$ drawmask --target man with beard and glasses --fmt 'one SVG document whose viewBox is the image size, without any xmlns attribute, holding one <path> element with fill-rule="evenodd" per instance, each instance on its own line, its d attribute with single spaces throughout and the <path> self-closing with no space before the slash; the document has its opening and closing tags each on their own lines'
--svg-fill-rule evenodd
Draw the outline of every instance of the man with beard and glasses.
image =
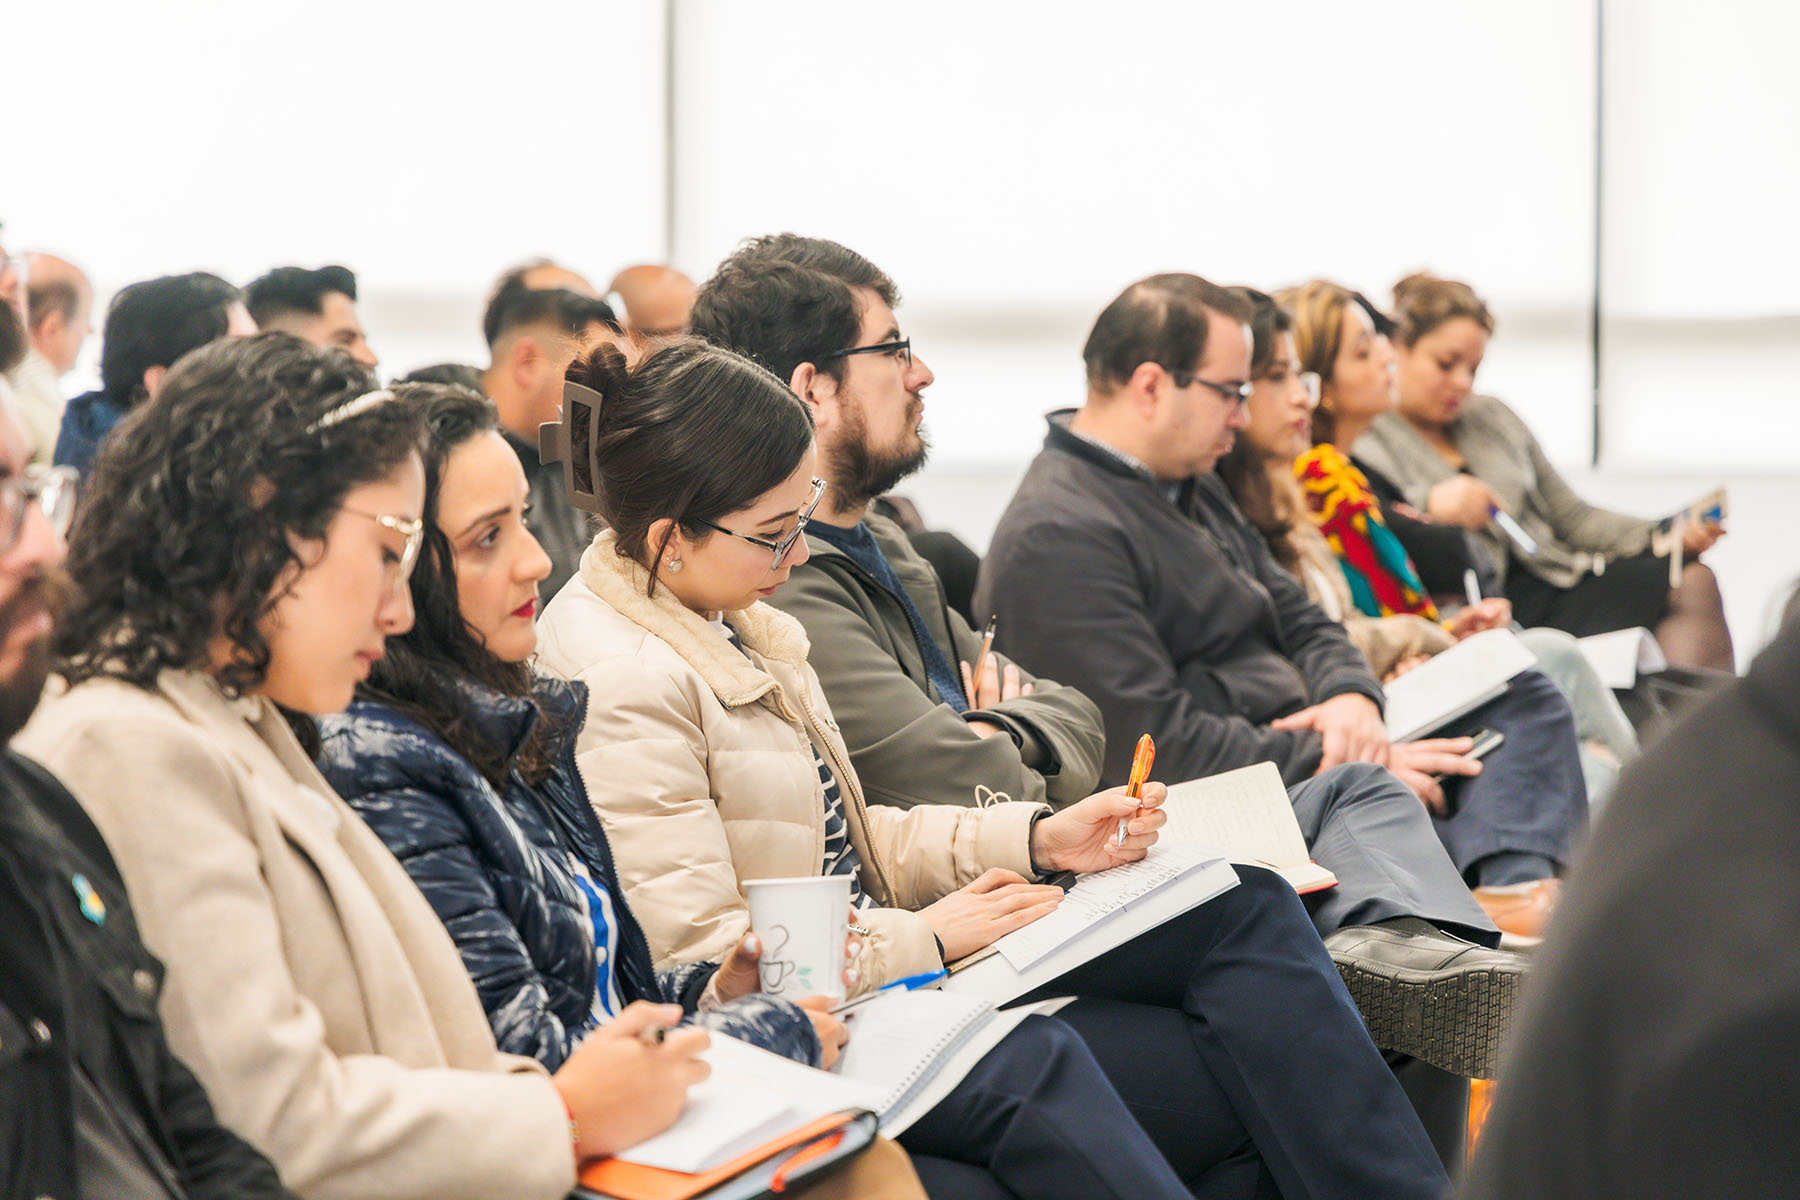
<svg viewBox="0 0 1800 1200">
<path fill-rule="evenodd" d="M 924 463 L 923 392 L 934 376 L 900 331 L 894 311 L 899 295 L 891 279 L 865 258 L 834 242 L 784 234 L 752 240 L 732 255 L 702 287 L 691 316 L 690 332 L 757 360 L 790 385 L 812 410 L 825 496 L 807 529 L 810 560 L 793 569 L 788 585 L 768 601 L 802 619 L 812 644 L 811 656 L 871 801 L 905 807 L 926 803 L 971 805 L 998 798 L 1066 805 L 1089 795 L 1098 777 L 1104 738 L 1097 708 L 1077 691 L 1029 675 L 1008 660 L 992 658 L 978 687 L 965 676 L 980 657 L 981 639 L 947 603 L 938 576 L 897 524 L 870 510 L 871 502 Z"/>
<path fill-rule="evenodd" d="M 945 601 L 941 581 L 894 524 L 869 511 L 870 501 L 923 464 L 922 393 L 934 378 L 897 327 L 895 284 L 869 260 L 834 242 L 783 234 L 750 241 L 725 261 L 697 297 L 689 332 L 757 360 L 784 380 L 812 407 L 826 497 L 806 530 L 810 556 L 768 602 L 801 619 L 811 644 L 809 662 L 819 676 L 868 798 L 875 803 L 980 805 L 1004 798 L 1065 805 L 1097 785 L 1108 746 L 1100 711 L 1080 690 L 1037 678 L 996 652 L 977 686 L 968 677 L 984 641 Z M 1295 786 L 1290 793 L 1314 857 L 1339 876 L 1339 886 L 1307 897 L 1309 912 L 1343 971 L 1363 988 L 1364 1014 L 1391 999 L 1410 1017 L 1404 1028 L 1372 1028 L 1402 1081 L 1447 1165 L 1459 1158 L 1467 1090 L 1459 1076 L 1489 1074 L 1524 960 L 1494 947 L 1500 934 L 1473 899 L 1434 833 L 1426 811 L 1397 779 L 1378 767 L 1350 763 Z M 1128 754 L 1138 729 L 1113 732 Z"/>
<path fill-rule="evenodd" d="M 163 969 L 141 944 L 117 868 L 96 828 L 65 789 L 41 767 L 6 748 L 0 751 L 0 1196 L 130 1197 L 148 1200 L 291 1198 L 271 1165 L 257 1151 L 218 1123 L 201 1086 L 169 1050 L 157 1012 Z M 72 468 L 28 471 L 29 439 L 14 414 L 2 373 L 23 358 L 24 336 L 12 309 L 0 304 L 0 741 L 9 742 L 30 716 L 47 679 L 52 629 L 68 594 L 61 568 L 76 479 Z"/>
</svg>

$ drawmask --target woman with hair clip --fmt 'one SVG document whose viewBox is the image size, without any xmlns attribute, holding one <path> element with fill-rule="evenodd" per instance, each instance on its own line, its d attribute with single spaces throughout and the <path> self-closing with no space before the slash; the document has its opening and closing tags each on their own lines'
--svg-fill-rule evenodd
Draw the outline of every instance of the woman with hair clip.
<svg viewBox="0 0 1800 1200">
<path fill-rule="evenodd" d="M 1350 294 L 1327 283 L 1295 290 L 1297 311 L 1314 321 L 1322 311 L 1354 328 L 1332 359 L 1318 361 L 1316 331 L 1260 291 L 1238 289 L 1253 306 L 1252 390 L 1245 433 L 1220 464 L 1220 475 L 1278 563 L 1305 585 L 1312 600 L 1340 623 L 1384 682 L 1472 634 L 1510 621 L 1506 602 L 1498 599 L 1443 623 L 1357 472 L 1329 442 L 1312 440 L 1365 421 L 1389 392 L 1388 354 Z M 1586 822 L 1586 794 L 1571 709 L 1559 689 L 1545 676 L 1529 671 L 1514 680 L 1507 693 L 1454 723 L 1442 737 L 1413 744 L 1438 748 L 1444 759 L 1434 774 L 1414 764 L 1390 765 L 1430 809 L 1440 837 L 1485 910 L 1507 934 L 1539 936 L 1559 890 L 1555 881 Z M 1507 739 L 1481 763 L 1464 757 L 1470 732 L 1491 727 Z M 1312 390 L 1299 384 L 1309 373 L 1332 406 L 1327 419 L 1318 420 Z"/>
<path fill-rule="evenodd" d="M 1678 530 L 1685 561 L 1677 588 L 1668 586 L 1675 533 L 1664 523 L 1601 510 L 1580 499 L 1556 470 L 1525 423 L 1504 402 L 1474 393 L 1474 382 L 1495 325 L 1487 306 L 1469 285 L 1420 273 L 1395 284 L 1393 317 L 1398 358 L 1399 409 L 1377 418 L 1353 446 L 1358 457 L 1385 476 L 1412 506 L 1436 523 L 1472 531 L 1496 569 L 1522 623 L 1557 628 L 1581 636 L 1641 625 L 1652 630 L 1670 663 L 1680 667 L 1730 672 L 1735 666 L 1716 577 L 1698 559 L 1724 532 L 1719 525 L 1692 521 Z M 1523 530 L 1528 542 L 1505 533 L 1496 513 L 1505 513 Z"/>
<path fill-rule="evenodd" d="M 846 874 L 869 940 L 858 961 L 863 989 L 941 967 L 1054 910 L 1063 891 L 1031 881 L 1055 870 L 1091 871 L 1143 857 L 1163 821 L 1155 784 L 1141 816 L 1121 788 L 1096 794 L 1054 814 L 1044 805 L 1001 802 L 986 808 L 867 806 L 794 620 L 762 603 L 807 555 L 801 531 L 819 498 L 810 413 L 783 383 L 746 359 L 690 339 L 663 348 L 628 372 L 618 352 L 603 347 L 570 367 L 563 432 L 574 499 L 599 510 L 607 525 L 540 623 L 539 666 L 593 684 L 576 760 L 613 843 L 630 899 L 661 962 L 713 960 L 739 940 L 748 925 L 743 878 Z M 1274 874 L 1243 868 L 1240 886 L 1060 978 L 1041 994 L 1082 996 L 1045 1025 L 1073 1027 L 1156 1145 L 1195 1195 L 1439 1195 L 1445 1188 L 1442 1166 L 1364 1028 L 1297 896 Z M 989 1057 L 971 1078 L 990 1096 L 979 1109 L 947 1101 L 901 1139 L 911 1152 L 959 1157 L 964 1128 L 997 1103 L 1022 1103 L 1021 1080 Z M 1063 1194 L 1076 1180 L 1047 1163 L 1029 1185 L 1002 1180 L 1021 1195 Z M 1043 1111 L 1059 1139 L 1086 1139 L 1081 1118 Z M 1132 1194 L 1112 1171 L 1082 1194 Z"/>
<path fill-rule="evenodd" d="M 82 596 L 55 643 L 66 692 L 47 700 L 15 744 L 60 775 L 113 847 L 146 943 L 167 969 L 160 1010 L 172 1046 L 204 1084 L 222 1122 L 265 1152 L 291 1190 L 307 1198 L 563 1198 L 575 1183 L 577 1160 L 620 1150 L 670 1126 L 706 1069 L 704 1031 L 676 1031 L 654 1047 L 634 1034 L 674 1023 L 679 1011 L 646 1003 L 629 1006 L 550 1073 L 533 1060 L 498 1052 L 465 969 L 442 925 L 400 865 L 311 764 L 315 717 L 340 710 L 413 615 L 406 584 L 424 532 L 419 416 L 343 355 L 277 333 L 213 344 L 184 358 L 103 450 L 71 539 L 70 573 Z"/>
<path fill-rule="evenodd" d="M 324 770 L 411 872 L 458 944 L 501 1046 L 554 1066 L 625 1001 L 641 997 L 682 1004 L 695 1022 L 813 1066 L 829 1066 L 848 1036 L 823 995 L 791 1001 L 760 994 L 756 940 L 746 934 L 717 964 L 688 962 L 654 973 L 648 946 L 619 884 L 618 870 L 575 763 L 576 740 L 589 702 L 587 685 L 533 672 L 535 589 L 548 570 L 546 556 L 525 526 L 526 481 L 486 399 L 458 388 L 402 387 L 397 391 L 424 416 L 427 538 L 410 588 L 419 619 L 411 631 L 395 640 L 348 712 L 324 722 Z M 1129 1195 L 1186 1195 L 1084 1049 L 1060 1025 L 1030 1020 L 995 1055 L 989 1070 L 1017 1080 L 1023 1104 L 997 1128 L 948 1121 L 958 1162 L 920 1156 L 918 1172 L 935 1195 L 986 1195 L 1002 1184 L 1021 1194 L 1047 1195 L 1045 1171 L 1067 1195 L 1087 1194 L 1101 1176 Z M 1026 1112 L 1067 1114 L 1092 1133 L 1070 1135 L 1018 1119 Z M 1128 1167 L 1074 1156 L 1089 1136 L 1133 1161 Z M 980 1102 L 965 1094 L 947 1102 L 971 1110 Z"/>
</svg>

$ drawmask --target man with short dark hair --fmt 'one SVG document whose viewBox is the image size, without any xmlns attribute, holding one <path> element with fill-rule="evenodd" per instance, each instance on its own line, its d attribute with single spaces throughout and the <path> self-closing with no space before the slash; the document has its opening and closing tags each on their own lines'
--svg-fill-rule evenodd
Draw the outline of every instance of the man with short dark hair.
<svg viewBox="0 0 1800 1200">
<path fill-rule="evenodd" d="M 16 414 L 33 440 L 32 462 L 49 465 L 66 401 L 60 382 L 74 367 L 81 350 L 92 330 L 91 318 L 93 290 L 85 275 L 70 262 L 49 254 L 34 253 L 27 256 L 26 311 L 31 347 L 26 357 L 8 376 L 13 392 Z"/>
<path fill-rule="evenodd" d="M 163 970 L 141 943 L 117 868 L 97 830 L 68 792 L 42 768 L 8 749 L 0 749 L 0 1132 L 0 1195 L 216 1200 L 291 1199 L 266 1158 L 218 1123 L 199 1083 L 171 1053 L 156 1011 Z M 69 480 L 25 478 L 27 438 L 11 415 L 7 387 L 0 379 L 0 511 L 12 515 L 0 521 L 0 745 L 9 741 L 28 719 L 47 677 L 54 620 L 68 590 L 61 568 Z M 11 308 L 0 304 L 0 372 L 14 364 L 24 341 Z"/>
<path fill-rule="evenodd" d="M 103 331 L 101 355 L 102 388 L 72 399 L 65 410 L 53 457 L 57 465 L 70 465 L 87 472 L 103 439 L 130 409 L 154 396 L 170 367 L 184 354 L 223 336 L 246 336 L 257 331 L 238 288 L 208 272 L 159 277 L 127 286 L 112 301 Z"/>
<path fill-rule="evenodd" d="M 544 464 L 539 455 L 539 426 L 558 421 L 565 373 L 575 356 L 599 342 L 621 337 L 616 315 L 605 302 L 565 289 L 527 288 L 522 271 L 501 280 L 484 314 L 483 327 L 489 341 L 492 361 L 482 377 L 483 389 L 496 406 L 503 434 L 518 456 L 529 480 L 530 526 L 552 563 L 552 571 L 541 586 L 541 598 L 547 602 L 578 569 L 580 557 L 593 536 L 585 514 L 569 501 L 559 463 Z"/>
<path fill-rule="evenodd" d="M 355 275 L 345 266 L 329 265 L 313 269 L 291 266 L 278 267 L 252 282 L 245 290 L 247 310 L 259 329 L 284 331 L 315 345 L 339 349 L 358 363 L 373 371 L 379 360 L 369 344 L 356 307 L 357 288 Z"/>
<path fill-rule="evenodd" d="M 996 795 L 1066 804 L 1095 785 L 1102 748 L 1135 743 L 1134 730 L 1107 739 L 1093 701 L 1075 688 L 1035 678 L 1001 654 L 977 685 L 966 671 L 980 655 L 981 638 L 944 603 L 938 578 L 893 524 L 869 511 L 870 501 L 923 463 L 922 393 L 934 377 L 897 326 L 893 281 L 860 255 L 829 241 L 782 235 L 754 240 L 731 256 L 702 288 L 692 317 L 691 332 L 757 360 L 786 381 L 814 412 L 820 473 L 830 486 L 807 531 L 809 557 L 769 601 L 801 619 L 810 641 L 809 663 L 819 675 L 865 791 L 875 801 L 905 807 L 921 803 L 983 804 Z M 1357 764 L 1295 789 L 1296 802 L 1314 813 L 1315 856 L 1341 875 L 1339 887 L 1308 897 L 1316 924 L 1357 947 L 1336 955 L 1346 972 L 1364 971 L 1360 999 L 1412 990 L 1403 1007 L 1417 1019 L 1412 1036 L 1394 1027 L 1372 1029 L 1378 1041 L 1466 1071 L 1487 1070 L 1522 961 L 1442 932 L 1443 925 L 1491 946 L 1499 935 L 1457 876 L 1420 806 L 1397 780 L 1376 768 Z M 1404 1077 L 1441 1152 L 1453 1157 L 1464 1091 L 1453 1081 L 1408 1067 Z M 1030 586 L 1026 601 L 1053 608 L 1082 583 L 1058 580 Z M 1158 777 L 1180 781 L 1180 767 L 1164 772 L 1160 745 Z"/>
</svg>

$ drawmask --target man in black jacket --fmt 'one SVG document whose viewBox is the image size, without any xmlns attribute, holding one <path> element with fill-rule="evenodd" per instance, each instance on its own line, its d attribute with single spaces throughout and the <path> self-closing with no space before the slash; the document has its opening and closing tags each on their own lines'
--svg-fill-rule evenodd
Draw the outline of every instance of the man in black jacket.
<svg viewBox="0 0 1800 1200">
<path fill-rule="evenodd" d="M 120 877 L 105 844 L 76 801 L 44 770 L 9 750 L 0 750 L 0 1196 L 227 1199 L 289 1196 L 266 1158 L 218 1123 L 201 1086 L 168 1048 L 156 1010 L 163 972 L 139 939 Z M 72 493 L 62 480 L 25 477 L 29 446 L 0 385 L 0 741 L 9 740 L 26 721 L 46 680 L 54 613 L 64 593 L 59 568 Z M 7 360 L 5 331 L 0 329 L 0 360 Z M 9 308 L 0 313 L 0 323 L 16 323 Z"/>
</svg>

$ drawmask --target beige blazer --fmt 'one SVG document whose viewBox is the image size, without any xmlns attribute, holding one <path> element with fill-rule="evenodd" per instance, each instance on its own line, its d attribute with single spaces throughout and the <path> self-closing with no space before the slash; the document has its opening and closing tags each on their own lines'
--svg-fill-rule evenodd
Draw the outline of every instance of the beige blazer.
<svg viewBox="0 0 1800 1200">
<path fill-rule="evenodd" d="M 583 556 L 580 572 L 548 605 L 539 626 L 538 666 L 590 685 L 589 712 L 576 749 L 583 781 L 609 835 L 631 907 L 647 934 L 658 963 L 719 960 L 749 927 L 741 879 L 817 875 L 823 865 L 825 839 L 823 791 L 810 749 L 815 745 L 836 776 L 852 843 L 862 859 L 861 885 L 879 908 L 862 919 L 874 931 L 861 962 L 864 988 L 939 966 L 935 942 L 925 921 L 910 910 L 924 906 L 971 881 L 989 867 L 1006 867 L 1030 878 L 1029 827 L 1043 804 L 1003 803 L 984 808 L 924 804 L 907 810 L 868 804 L 816 676 L 806 662 L 808 640 L 798 621 L 761 603 L 727 615 L 749 656 L 662 587 L 649 599 L 644 568 L 616 554 L 611 533 L 602 533 Z"/>
<path fill-rule="evenodd" d="M 152 692 L 119 681 L 91 680 L 45 702 L 14 745 L 58 774 L 95 820 L 118 861 L 147 945 L 168 967 L 160 1009 L 173 1048 L 201 1080 L 223 1122 L 269 1155 L 289 1188 L 305 1197 L 439 1200 L 565 1196 L 574 1179 L 565 1109 L 544 1071 L 533 1061 L 498 1053 L 473 986 L 441 922 L 385 847 L 317 773 L 277 711 L 263 700 L 229 700 L 204 674 L 170 671 Z"/>
</svg>

